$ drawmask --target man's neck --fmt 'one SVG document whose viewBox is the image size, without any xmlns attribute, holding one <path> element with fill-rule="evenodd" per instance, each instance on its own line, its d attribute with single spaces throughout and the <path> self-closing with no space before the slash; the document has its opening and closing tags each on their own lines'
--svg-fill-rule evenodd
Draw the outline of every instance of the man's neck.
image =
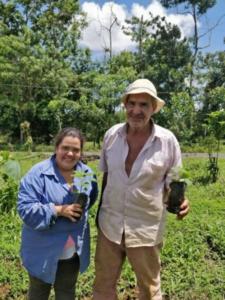
<svg viewBox="0 0 225 300">
<path fill-rule="evenodd" d="M 150 136 L 152 132 L 152 129 L 153 125 L 151 121 L 144 127 L 142 128 L 133 128 L 129 126 L 129 123 L 127 126 L 127 134 L 131 136 Z"/>
</svg>

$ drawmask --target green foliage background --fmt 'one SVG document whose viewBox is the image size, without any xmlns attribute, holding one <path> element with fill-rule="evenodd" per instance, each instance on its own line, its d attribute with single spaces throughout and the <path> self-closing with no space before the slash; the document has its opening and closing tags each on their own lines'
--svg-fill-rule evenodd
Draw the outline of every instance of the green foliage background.
<svg viewBox="0 0 225 300">
<path fill-rule="evenodd" d="M 188 158 L 183 160 L 186 168 L 191 172 L 191 179 L 194 184 L 188 187 L 187 195 L 191 204 L 191 210 L 188 216 L 182 221 L 178 221 L 174 215 L 168 214 L 167 230 L 164 245 L 161 256 L 162 264 L 162 288 L 165 295 L 165 299 L 178 300 L 223 300 L 225 297 L 225 269 L 224 265 L 225 255 L 225 221 L 224 217 L 225 209 L 224 203 L 225 195 L 224 185 L 225 181 L 225 159 L 219 160 L 220 170 L 219 180 L 215 184 L 204 185 L 201 180 L 205 175 L 207 160 L 198 158 Z M 13 208 L 12 211 L 7 213 L 1 213 L 0 224 L 0 299 L 16 299 L 20 300 L 25 299 L 25 295 L 27 288 L 27 275 L 20 262 L 19 254 L 21 221 Z M 93 263 L 96 239 L 96 230 L 94 222 L 97 204 L 91 210 L 90 215 L 92 252 L 91 259 L 91 264 L 87 272 L 80 276 L 77 287 L 77 299 L 88 299 L 91 297 L 94 274 L 94 267 Z M 130 266 L 126 264 L 123 270 L 122 274 L 118 287 L 118 291 L 121 299 L 136 299 L 135 278 Z M 30 168 L 33 163 L 44 158 L 39 156 L 34 159 L 23 161 L 23 173 Z M 97 172 L 99 183 L 101 180 L 101 175 L 98 171 L 97 166 L 97 161 L 88 164 Z M 15 205 L 16 199 L 13 200 Z"/>
<path fill-rule="evenodd" d="M 77 0 L 63 0 L 49 1 L 45 0 L 29 1 L 14 0 L 10 1 L 0 0 L 0 139 L 4 145 L 12 147 L 16 144 L 26 144 L 21 129 L 20 125 L 28 121 L 30 125 L 30 140 L 33 146 L 40 144 L 50 143 L 54 135 L 63 127 L 74 126 L 82 129 L 88 140 L 99 145 L 105 131 L 112 125 L 124 120 L 124 114 L 121 105 L 121 97 L 128 84 L 138 78 L 148 78 L 156 85 L 158 96 L 166 101 L 166 107 L 154 117 L 157 122 L 163 126 L 173 130 L 180 142 L 187 143 L 198 141 L 199 137 L 205 137 L 209 134 L 205 126 L 209 113 L 225 109 L 225 52 L 206 53 L 201 51 L 200 43 L 201 37 L 198 32 L 198 22 L 216 2 L 215 0 L 181 0 L 177 1 L 161 0 L 161 4 L 167 7 L 180 7 L 184 9 L 183 13 L 192 16 L 195 27 L 193 35 L 189 38 L 183 38 L 179 27 L 169 22 L 165 17 L 153 16 L 150 12 L 147 18 L 131 17 L 125 21 L 125 25 L 120 28 L 136 45 L 132 51 L 125 50 L 118 53 L 114 51 L 112 42 L 110 48 L 106 47 L 104 59 L 96 61 L 89 48 L 80 47 L 80 38 L 88 21 Z M 115 17 L 112 6 L 112 14 L 110 20 L 115 21 Z"/>
</svg>

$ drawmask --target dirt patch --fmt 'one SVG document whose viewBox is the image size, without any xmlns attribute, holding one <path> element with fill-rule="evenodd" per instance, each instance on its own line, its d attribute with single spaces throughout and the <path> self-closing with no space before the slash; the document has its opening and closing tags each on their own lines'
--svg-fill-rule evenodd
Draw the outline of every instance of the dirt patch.
<svg viewBox="0 0 225 300">
<path fill-rule="evenodd" d="M 0 287 L 0 299 L 6 299 L 7 296 L 10 292 L 10 285 L 8 284 L 3 284 L 5 285 L 1 284 Z"/>
</svg>

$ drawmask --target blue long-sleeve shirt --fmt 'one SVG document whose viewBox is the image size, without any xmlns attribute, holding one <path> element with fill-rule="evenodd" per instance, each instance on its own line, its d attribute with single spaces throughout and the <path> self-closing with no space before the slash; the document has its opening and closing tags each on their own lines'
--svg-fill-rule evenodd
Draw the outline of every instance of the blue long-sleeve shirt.
<svg viewBox="0 0 225 300">
<path fill-rule="evenodd" d="M 88 196 L 88 201 L 84 209 L 81 219 L 76 222 L 71 222 L 68 218 L 60 217 L 56 217 L 54 205 L 70 204 L 74 202 L 74 195 L 63 177 L 60 173 L 55 162 L 54 154 L 52 157 L 37 164 L 22 178 L 18 196 L 18 212 L 24 223 L 22 231 L 21 252 L 22 263 L 30 274 L 48 283 L 53 283 L 55 280 L 55 276 L 57 268 L 57 264 L 69 235 L 74 239 L 76 246 L 77 253 L 80 259 L 80 271 L 84 272 L 88 266 L 90 261 L 90 233 L 88 221 L 88 210 L 94 203 L 97 197 L 98 189 L 96 180 L 93 180 L 93 172 L 89 167 L 80 161 L 77 164 L 75 168 L 78 171 L 83 171 L 87 172 L 85 188 L 85 192 Z M 82 187 L 80 178 L 74 178 L 74 184 L 78 192 L 81 192 Z"/>
</svg>

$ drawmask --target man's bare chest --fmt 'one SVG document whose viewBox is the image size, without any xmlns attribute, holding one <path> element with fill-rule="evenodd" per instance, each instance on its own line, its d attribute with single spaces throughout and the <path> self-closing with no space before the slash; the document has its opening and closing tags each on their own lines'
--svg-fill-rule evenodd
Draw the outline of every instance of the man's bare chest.
<svg viewBox="0 0 225 300">
<path fill-rule="evenodd" d="M 133 165 L 139 154 L 144 146 L 146 142 L 146 139 L 138 139 L 136 140 L 129 140 L 127 141 L 129 150 L 128 151 L 128 152 L 125 163 L 126 171 L 127 175 L 129 176 Z"/>
</svg>

